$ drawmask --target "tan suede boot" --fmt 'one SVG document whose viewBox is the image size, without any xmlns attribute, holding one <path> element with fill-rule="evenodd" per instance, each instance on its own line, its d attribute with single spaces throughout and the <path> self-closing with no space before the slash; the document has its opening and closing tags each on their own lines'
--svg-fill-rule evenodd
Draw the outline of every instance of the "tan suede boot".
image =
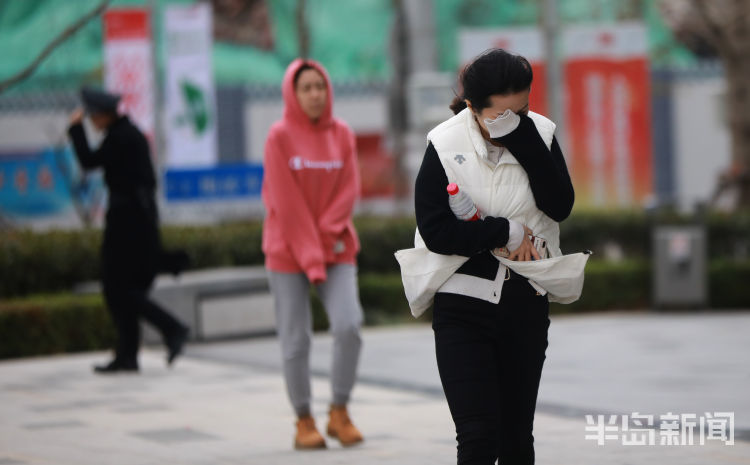
<svg viewBox="0 0 750 465">
<path fill-rule="evenodd" d="M 349 416 L 345 405 L 337 406 L 332 404 L 329 414 L 329 422 L 327 428 L 327 434 L 332 437 L 339 439 L 343 446 L 351 446 L 359 443 L 363 441 L 363 437 L 359 430 L 353 425 Z"/>
<path fill-rule="evenodd" d="M 321 449 L 326 448 L 325 440 L 316 428 L 314 418 L 308 415 L 309 416 L 300 417 L 296 423 L 297 430 L 294 445 L 295 449 Z"/>
</svg>

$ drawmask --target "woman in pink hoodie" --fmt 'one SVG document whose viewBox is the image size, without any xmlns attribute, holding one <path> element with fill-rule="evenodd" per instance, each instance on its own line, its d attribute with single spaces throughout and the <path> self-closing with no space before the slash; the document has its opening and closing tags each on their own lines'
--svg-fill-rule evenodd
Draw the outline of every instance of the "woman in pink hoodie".
<svg viewBox="0 0 750 465">
<path fill-rule="evenodd" d="M 332 88 L 326 70 L 316 61 L 297 59 L 290 64 L 283 79 L 282 92 L 285 106 L 283 117 L 271 127 L 265 144 L 263 198 L 266 211 L 263 233 L 263 248 L 271 289 L 274 294 L 277 326 L 282 348 L 284 372 L 289 398 L 298 417 L 295 448 L 324 448 L 326 442 L 316 428 L 311 412 L 309 357 L 312 333 L 309 287 L 315 285 L 328 315 L 334 340 L 332 379 L 332 398 L 327 435 L 338 438 L 345 447 L 361 442 L 363 437 L 348 417 L 347 406 L 354 383 L 361 345 L 360 328 L 362 321 L 362 311 L 358 295 L 356 261 L 359 243 L 352 221 L 352 211 L 359 192 L 359 183 L 354 134 L 346 124 L 332 116 Z"/>
</svg>

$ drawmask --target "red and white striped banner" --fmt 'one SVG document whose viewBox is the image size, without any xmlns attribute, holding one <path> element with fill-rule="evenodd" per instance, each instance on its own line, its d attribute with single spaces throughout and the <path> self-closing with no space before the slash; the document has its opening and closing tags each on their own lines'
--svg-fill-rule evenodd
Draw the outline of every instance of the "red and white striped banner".
<svg viewBox="0 0 750 465">
<path fill-rule="evenodd" d="M 149 10 L 142 8 L 128 8 L 126 9 L 110 9 L 104 15 L 104 74 L 105 88 L 109 91 L 123 95 L 120 110 L 128 114 L 137 126 L 152 140 L 155 130 L 154 104 L 155 100 L 151 26 Z"/>
</svg>

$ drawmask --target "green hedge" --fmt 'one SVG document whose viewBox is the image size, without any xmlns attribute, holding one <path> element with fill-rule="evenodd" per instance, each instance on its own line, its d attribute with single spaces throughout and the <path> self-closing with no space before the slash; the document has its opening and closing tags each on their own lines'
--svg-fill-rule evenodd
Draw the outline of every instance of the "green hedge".
<svg viewBox="0 0 750 465">
<path fill-rule="evenodd" d="M 115 331 L 100 295 L 90 295 L 58 294 L 54 295 L 43 295 L 0 302 L 0 359 L 5 358 L 67 352 L 93 350 L 111 347 L 115 340 Z"/>
<path fill-rule="evenodd" d="M 77 283 L 99 279 L 99 249 L 101 242 L 101 230 L 86 230 L 81 231 L 55 231 L 44 233 L 36 233 L 29 231 L 13 231 L 0 233 L 0 297 L 9 297 L 69 290 Z M 250 222 L 207 226 L 167 226 L 162 228 L 162 240 L 167 249 L 186 249 L 191 258 L 191 268 L 196 269 L 227 266 L 260 265 L 264 262 L 261 246 L 262 236 L 262 222 Z M 359 268 L 366 272 L 398 272 L 398 267 L 392 253 L 398 249 L 412 246 L 415 226 L 414 219 L 380 219 L 364 218 L 357 221 L 358 232 L 362 243 L 362 250 L 358 258 Z"/>
<path fill-rule="evenodd" d="M 750 260 L 750 213 L 746 212 L 735 214 L 712 213 L 701 218 L 682 216 L 672 213 L 663 213 L 650 215 L 628 210 L 612 212 L 590 211 L 574 212 L 571 217 L 560 224 L 561 242 L 565 253 L 577 252 L 588 249 L 601 253 L 607 243 L 615 243 L 621 247 L 625 256 L 638 259 L 649 256 L 651 248 L 651 228 L 656 225 L 671 225 L 702 224 L 706 225 L 708 236 L 708 255 L 713 259 L 737 257 Z"/>
<path fill-rule="evenodd" d="M 641 309 L 651 308 L 651 270 L 648 262 L 643 260 L 631 260 L 615 263 L 592 259 L 587 265 L 583 292 L 581 299 L 571 304 L 552 304 L 550 310 L 552 314 L 592 311 Z M 365 324 L 374 325 L 415 321 L 430 321 L 431 317 L 429 312 L 418 320 L 412 318 L 403 290 L 400 275 L 395 273 L 382 274 L 366 273 L 359 276 L 360 296 L 365 312 Z M 746 290 L 746 283 L 750 282 L 750 261 L 740 262 L 721 260 L 712 262 L 709 268 L 709 307 L 714 308 L 750 308 L 750 294 Z M 315 298 L 313 307 L 314 317 L 314 325 L 316 330 L 327 328 L 327 321 L 322 306 Z"/>
<path fill-rule="evenodd" d="M 248 223 L 235 223 L 212 226 L 167 226 L 162 228 L 162 238 L 165 248 L 172 249 L 184 249 L 188 251 L 192 262 L 191 267 L 195 269 L 229 266 L 264 264 L 264 257 L 261 249 L 262 237 L 262 222 L 250 222 Z"/>
<path fill-rule="evenodd" d="M 710 306 L 717 308 L 750 308 L 750 293 L 747 288 L 750 284 L 750 261 L 745 261 L 741 262 L 726 260 L 717 260 L 710 263 L 709 268 L 709 282 Z"/>
<path fill-rule="evenodd" d="M 650 265 L 644 260 L 631 260 L 615 263 L 592 259 L 587 264 L 582 295 L 578 301 L 565 305 L 553 303 L 550 309 L 551 313 L 568 313 L 576 311 L 594 311 L 614 309 L 641 309 L 650 307 L 651 283 Z"/>
<path fill-rule="evenodd" d="M 75 283 L 95 279 L 99 273 L 98 251 L 101 238 L 100 232 L 91 230 L 82 231 L 55 231 L 39 234 L 26 231 L 13 231 L 0 233 L 0 297 L 6 297 L 50 292 L 70 289 Z"/>
<path fill-rule="evenodd" d="M 566 305 L 552 304 L 551 313 L 565 313 L 573 311 L 590 311 L 599 310 L 648 308 L 650 298 L 650 273 L 648 265 L 641 261 L 631 261 L 615 264 L 591 260 L 587 266 L 583 295 L 579 301 Z M 378 324 L 392 322 L 401 322 L 411 317 L 399 274 L 362 274 L 360 278 L 360 298 L 366 310 L 366 321 L 372 324 Z M 430 320 L 429 314 L 419 319 Z M 612 292 L 614 287 L 620 292 Z M 750 300 L 746 303 L 750 307 Z"/>
<path fill-rule="evenodd" d="M 0 301 L 0 358 L 100 349 L 111 347 L 114 340 L 113 328 L 101 298 L 97 295 L 76 295 L 64 293 Z M 582 311 L 641 309 L 649 307 L 651 280 L 649 262 L 632 260 L 619 263 L 610 263 L 592 259 L 587 266 L 583 295 L 579 301 L 568 305 L 553 304 L 550 311 L 554 314 Z M 412 319 L 404 294 L 399 273 L 363 273 L 359 275 L 360 296 L 365 312 L 365 324 L 370 325 L 431 321 L 429 312 L 418 320 Z M 709 269 L 710 293 L 710 306 L 716 308 L 750 308 L 750 294 L 746 290 L 750 277 L 750 262 L 736 262 L 720 260 L 712 262 Z M 313 296 L 313 320 L 316 331 L 327 328 L 327 319 L 318 299 Z"/>
<path fill-rule="evenodd" d="M 750 253 L 750 214 L 739 214 L 727 215 L 714 215 L 709 218 L 707 222 L 709 235 L 709 256 L 716 259 L 731 258 L 738 259 L 747 258 Z"/>
<path fill-rule="evenodd" d="M 627 211 L 617 213 L 606 214 L 591 212 L 576 213 L 560 224 L 560 242 L 563 253 L 573 253 L 588 250 L 594 251 L 597 255 L 601 253 L 607 243 L 616 243 L 621 247 L 625 256 L 638 258 L 647 256 L 650 247 L 649 220 L 645 215 Z"/>
<path fill-rule="evenodd" d="M 361 244 L 361 250 L 358 256 L 358 266 L 361 273 L 399 273 L 399 268 L 394 256 L 396 250 L 413 247 L 416 222 L 412 216 L 407 218 L 358 218 L 355 223 Z"/>
<path fill-rule="evenodd" d="M 98 255 L 101 233 L 95 230 L 79 231 L 55 231 L 44 233 L 24 231 L 0 232 L 0 298 L 68 290 L 77 283 L 97 279 L 99 275 L 99 260 Z M 589 212 L 577 212 L 561 224 L 561 242 L 564 252 L 568 253 L 591 249 L 600 259 L 606 243 L 617 243 L 629 259 L 638 260 L 649 256 L 651 225 L 662 222 L 685 223 L 690 219 L 677 217 L 650 217 L 643 214 L 625 211 L 611 213 Z M 182 248 L 187 250 L 192 260 L 192 267 L 197 269 L 224 266 L 257 265 L 264 263 L 261 248 L 262 225 L 260 221 L 209 226 L 167 226 L 162 229 L 163 242 L 167 248 Z M 355 221 L 362 245 L 358 261 L 360 273 L 398 273 L 398 267 L 392 252 L 413 246 L 415 218 L 378 218 L 362 217 Z M 739 255 L 747 258 L 750 251 L 750 215 L 712 215 L 705 220 L 709 234 L 709 257 L 720 259 Z"/>
</svg>

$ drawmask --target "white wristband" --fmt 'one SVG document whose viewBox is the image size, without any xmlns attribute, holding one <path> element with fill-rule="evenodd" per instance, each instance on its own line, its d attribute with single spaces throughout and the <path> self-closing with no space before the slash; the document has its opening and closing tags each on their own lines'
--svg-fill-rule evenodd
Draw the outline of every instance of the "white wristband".
<svg viewBox="0 0 750 465">
<path fill-rule="evenodd" d="M 519 248 L 523 241 L 524 236 L 525 232 L 523 225 L 517 222 L 512 220 L 508 220 L 509 224 L 509 238 L 506 247 L 510 253 Z"/>
</svg>

